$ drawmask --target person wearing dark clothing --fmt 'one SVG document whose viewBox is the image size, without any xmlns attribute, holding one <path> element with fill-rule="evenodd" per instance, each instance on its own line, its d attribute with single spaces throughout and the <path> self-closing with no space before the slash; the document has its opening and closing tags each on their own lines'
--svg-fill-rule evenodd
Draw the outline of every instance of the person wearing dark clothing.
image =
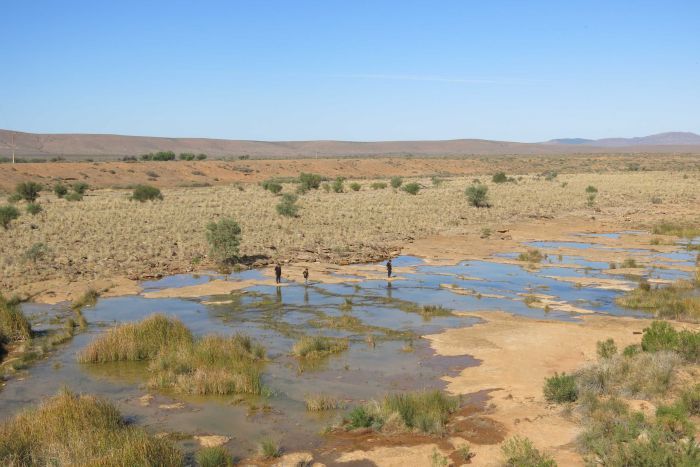
<svg viewBox="0 0 700 467">
<path fill-rule="evenodd" d="M 303 276 L 305 281 L 305 284 L 308 284 L 308 280 L 309 274 L 308 268 L 305 268 L 303 272 Z"/>
<path fill-rule="evenodd" d="M 392 274 L 392 263 L 390 259 L 386 264 L 387 272 L 388 276 L 386 277 L 390 278 Z"/>
<path fill-rule="evenodd" d="M 281 283 L 281 279 L 282 271 L 281 265 L 278 263 L 275 267 L 275 279 L 277 284 Z"/>
</svg>

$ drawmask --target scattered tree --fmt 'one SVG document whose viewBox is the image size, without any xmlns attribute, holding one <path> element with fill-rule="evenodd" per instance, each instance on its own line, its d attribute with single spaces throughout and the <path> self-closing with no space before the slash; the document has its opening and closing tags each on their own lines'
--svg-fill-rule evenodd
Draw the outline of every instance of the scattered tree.
<svg viewBox="0 0 700 467">
<path fill-rule="evenodd" d="M 239 247 L 241 239 L 241 229 L 238 223 L 232 218 L 223 218 L 217 222 L 210 222 L 207 226 L 206 238 L 210 246 L 210 254 L 218 261 L 223 264 L 232 264 L 238 259 L 239 253 Z"/>
</svg>

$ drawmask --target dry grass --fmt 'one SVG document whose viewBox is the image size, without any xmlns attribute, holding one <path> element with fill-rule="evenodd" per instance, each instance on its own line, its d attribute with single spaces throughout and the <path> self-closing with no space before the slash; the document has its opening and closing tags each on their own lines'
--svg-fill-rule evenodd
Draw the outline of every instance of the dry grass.
<svg viewBox="0 0 700 467">
<path fill-rule="evenodd" d="M 150 388 L 167 389 L 186 394 L 205 395 L 211 394 L 222 395 L 238 393 L 259 394 L 263 392 L 261 377 L 261 364 L 265 356 L 264 348 L 245 335 L 236 335 L 231 337 L 207 336 L 200 340 L 183 346 L 171 347 L 159 354 L 149 365 L 152 376 L 149 382 Z"/>
<path fill-rule="evenodd" d="M 305 403 L 307 411 L 313 411 L 311 412 L 333 410 L 337 409 L 341 407 L 341 402 L 334 397 L 322 394 L 315 394 L 305 397 Z"/>
<path fill-rule="evenodd" d="M 159 465 L 178 466 L 183 465 L 182 455 L 169 441 L 149 436 L 143 429 L 127 424 L 113 404 L 93 396 L 82 396 L 65 391 L 42 403 L 38 408 L 27 410 L 0 425 L 0 464 L 8 466 L 63 465 L 117 466 L 136 465 L 152 466 Z"/>
<path fill-rule="evenodd" d="M 671 285 L 663 287 L 653 288 L 645 286 L 639 287 L 617 298 L 616 302 L 621 306 L 653 313 L 656 317 L 689 320 L 696 321 L 700 320 L 700 297 L 697 293 L 697 289 L 689 282 L 679 281 Z"/>
<path fill-rule="evenodd" d="M 240 252 L 243 257 L 318 259 L 335 262 L 378 259 L 409 237 L 415 238 L 444 232 L 461 233 L 477 231 L 483 226 L 534 218 L 568 215 L 590 216 L 591 212 L 582 193 L 589 184 L 599 188 L 596 206 L 598 217 L 608 215 L 617 219 L 624 215 L 641 222 L 648 222 L 660 208 L 650 203 L 651 196 L 662 191 L 665 202 L 663 211 L 691 212 L 697 202 L 698 174 L 692 173 L 686 179 L 680 172 L 619 172 L 619 173 L 559 175 L 559 181 L 568 183 L 565 187 L 528 174 L 517 183 L 495 184 L 488 181 L 491 209 L 469 207 L 463 189 L 471 183 L 471 177 L 455 178 L 435 186 L 428 179 L 413 179 L 427 187 L 415 196 L 392 190 L 365 190 L 336 193 L 312 190 L 298 199 L 299 215 L 295 218 L 280 217 L 274 210 L 278 198 L 257 185 L 247 184 L 242 192 L 238 186 L 165 189 L 163 202 L 154 203 L 132 203 L 124 190 L 99 190 L 90 192 L 81 203 L 70 203 L 43 192 L 40 200 L 44 209 L 40 220 L 24 214 L 0 240 L 0 288 L 13 289 L 23 284 L 53 278 L 86 279 L 126 274 L 136 276 L 156 272 L 167 273 L 211 266 L 205 232 L 206 223 L 225 217 L 237 219 L 243 231 Z M 21 254 L 37 242 L 45 243 L 51 251 L 35 265 L 26 263 Z M 297 185 L 285 184 L 284 192 L 293 192 Z"/>
<path fill-rule="evenodd" d="M 20 309 L 19 304 L 11 300 L 6 299 L 0 293 L 0 346 L 7 343 L 27 341 L 31 339 L 32 332 L 30 324 Z"/>
<path fill-rule="evenodd" d="M 155 314 L 138 323 L 128 323 L 112 328 L 85 347 L 78 356 L 78 360 L 83 363 L 100 363 L 114 361 L 133 361 L 151 359 L 164 349 L 171 348 L 181 348 L 193 342 L 192 334 L 179 320 Z"/>
</svg>

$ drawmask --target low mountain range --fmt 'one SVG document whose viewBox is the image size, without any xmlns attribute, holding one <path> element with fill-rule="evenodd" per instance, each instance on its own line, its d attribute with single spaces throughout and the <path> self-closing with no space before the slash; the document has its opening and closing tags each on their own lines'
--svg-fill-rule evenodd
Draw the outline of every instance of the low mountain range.
<svg viewBox="0 0 700 467">
<path fill-rule="evenodd" d="M 0 130 L 0 158 L 10 157 L 13 149 L 18 157 L 46 159 L 60 157 L 68 159 L 80 159 L 93 158 L 97 160 L 114 159 L 161 151 L 204 153 L 212 157 L 239 157 L 244 156 L 266 158 L 392 156 L 449 156 L 472 155 L 515 155 L 597 153 L 700 153 L 700 136 L 694 133 L 682 132 L 672 132 L 633 138 L 609 138 L 596 140 L 579 138 L 556 139 L 540 143 L 527 143 L 473 139 L 422 141 L 387 141 L 365 142 L 324 140 L 310 141 L 263 141 L 196 138 L 176 138 L 91 134 L 41 134 Z"/>
</svg>

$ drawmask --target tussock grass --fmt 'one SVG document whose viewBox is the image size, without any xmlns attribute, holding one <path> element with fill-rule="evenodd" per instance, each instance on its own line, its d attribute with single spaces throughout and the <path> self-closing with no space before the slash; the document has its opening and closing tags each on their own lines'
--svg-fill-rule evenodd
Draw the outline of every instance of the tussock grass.
<svg viewBox="0 0 700 467">
<path fill-rule="evenodd" d="M 199 467 L 232 467 L 234 464 L 233 460 L 224 447 L 208 447 L 199 450 L 195 455 L 195 459 Z"/>
<path fill-rule="evenodd" d="M 540 251 L 536 249 L 528 249 L 527 251 L 519 254 L 517 260 L 532 263 L 540 263 L 547 256 Z"/>
<path fill-rule="evenodd" d="M 314 394 L 306 397 L 305 399 L 305 403 L 307 411 L 313 411 L 311 412 L 333 410 L 337 409 L 341 407 L 341 403 L 335 398 L 331 396 L 322 394 Z"/>
<path fill-rule="evenodd" d="M 679 281 L 671 285 L 664 287 L 652 288 L 644 284 L 637 288 L 624 294 L 616 299 L 617 304 L 624 307 L 653 313 L 656 317 L 680 319 L 700 320 L 700 295 L 693 292 L 693 284 L 683 281 Z"/>
<path fill-rule="evenodd" d="M 129 323 L 117 326 L 111 329 L 91 342 L 78 356 L 78 361 L 84 363 L 100 363 L 114 361 L 131 361 L 152 359 L 163 349 L 172 347 L 177 348 L 192 344 L 193 340 L 192 334 L 179 320 L 159 314 L 155 314 L 138 323 Z"/>
<path fill-rule="evenodd" d="M 282 455 L 282 450 L 278 443 L 271 439 L 265 439 L 259 442 L 259 452 L 260 456 L 267 459 L 271 459 L 279 457 Z"/>
<path fill-rule="evenodd" d="M 574 376 L 563 373 L 560 375 L 555 372 L 555 375 L 545 380 L 544 393 L 545 399 L 550 402 L 561 403 L 577 401 L 578 396 L 578 391 L 576 387 L 576 381 Z"/>
<path fill-rule="evenodd" d="M 356 407 L 346 415 L 344 422 L 347 429 L 366 428 L 370 427 L 385 432 L 398 432 L 415 431 L 438 435 L 444 435 L 449 418 L 459 407 L 459 398 L 448 396 L 437 390 L 415 392 L 388 394 L 380 401 L 375 401 Z"/>
<path fill-rule="evenodd" d="M 313 359 L 322 358 L 329 355 L 347 350 L 348 346 L 347 340 L 322 336 L 304 336 L 293 345 L 292 352 L 296 357 L 307 359 Z"/>
<path fill-rule="evenodd" d="M 103 467 L 134 465 L 158 465 L 183 466 L 182 454 L 168 440 L 152 437 L 142 429 L 126 423 L 114 405 L 107 401 L 93 396 L 79 395 L 64 390 L 56 396 L 44 401 L 38 408 L 27 410 L 0 425 L 0 464 L 10 466 L 51 465 L 98 465 Z"/>
<path fill-rule="evenodd" d="M 179 346 L 169 346 L 155 357 L 148 367 L 152 375 L 148 384 L 151 388 L 172 390 L 179 393 L 199 395 L 222 395 L 238 393 L 259 394 L 263 392 L 261 377 L 261 364 L 265 357 L 265 349 L 247 336 L 239 335 L 228 337 L 211 335 L 194 342 L 186 342 Z"/>
<path fill-rule="evenodd" d="M 668 235 L 687 238 L 691 238 L 700 236 L 700 227 L 691 224 L 663 221 L 652 226 L 652 233 L 658 235 Z"/>
<path fill-rule="evenodd" d="M 548 455 L 539 451 L 528 438 L 516 436 L 507 440 L 502 444 L 501 448 L 504 458 L 504 466 L 509 467 L 556 467 L 556 462 Z"/>
<path fill-rule="evenodd" d="M 19 304 L 16 300 L 8 300 L 0 293 L 0 347 L 4 344 L 15 342 L 25 342 L 30 340 L 32 335 L 31 325 L 20 309 Z"/>
<path fill-rule="evenodd" d="M 90 288 L 81 295 L 81 296 L 72 303 L 71 306 L 74 310 L 79 310 L 86 306 L 94 306 L 97 302 L 98 297 L 99 299 L 99 294 L 94 288 Z"/>
</svg>

